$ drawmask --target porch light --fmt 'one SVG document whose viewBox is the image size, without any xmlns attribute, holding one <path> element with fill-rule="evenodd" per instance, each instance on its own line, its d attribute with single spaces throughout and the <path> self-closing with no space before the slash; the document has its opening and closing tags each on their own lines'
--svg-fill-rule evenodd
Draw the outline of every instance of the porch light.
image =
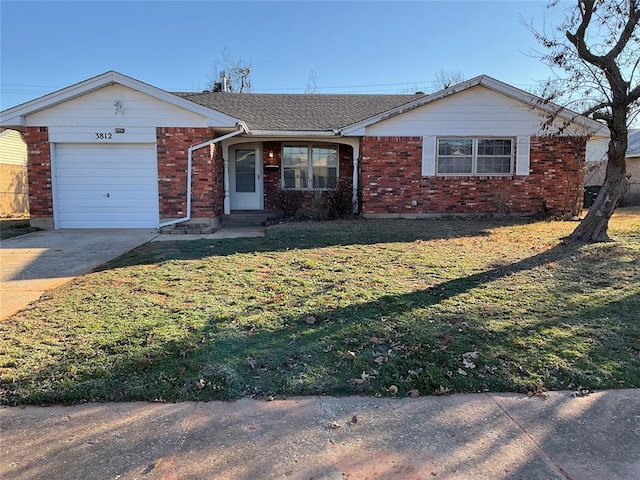
<svg viewBox="0 0 640 480">
<path fill-rule="evenodd" d="M 265 167 L 272 168 L 278 168 L 278 160 L 276 157 L 275 152 L 273 149 L 269 149 L 267 153 L 265 161 Z"/>
</svg>

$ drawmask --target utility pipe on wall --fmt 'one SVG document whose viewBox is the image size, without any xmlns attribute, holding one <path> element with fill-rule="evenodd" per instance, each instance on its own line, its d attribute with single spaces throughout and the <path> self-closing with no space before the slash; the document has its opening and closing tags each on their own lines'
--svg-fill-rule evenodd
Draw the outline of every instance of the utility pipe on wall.
<svg viewBox="0 0 640 480">
<path fill-rule="evenodd" d="M 247 133 L 248 129 L 242 122 L 237 125 L 237 130 L 228 134 L 218 137 L 196 145 L 192 145 L 188 150 L 187 179 L 187 195 L 186 216 L 182 218 L 170 220 L 159 224 L 159 227 L 163 227 L 187 221 L 191 219 L 191 203 L 192 181 L 192 156 L 194 151 L 211 145 L 243 133 Z"/>
</svg>

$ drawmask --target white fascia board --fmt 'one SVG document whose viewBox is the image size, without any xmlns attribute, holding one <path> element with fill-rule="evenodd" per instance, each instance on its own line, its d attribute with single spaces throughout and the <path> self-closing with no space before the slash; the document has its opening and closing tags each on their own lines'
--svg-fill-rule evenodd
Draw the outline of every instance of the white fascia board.
<svg viewBox="0 0 640 480">
<path fill-rule="evenodd" d="M 323 138 L 340 136 L 340 135 L 331 131 L 296 131 L 274 130 L 249 130 L 248 134 L 252 136 L 271 137 L 318 137 Z"/>
<path fill-rule="evenodd" d="M 351 125 L 345 127 L 340 130 L 341 135 L 354 135 L 358 133 L 362 134 L 364 128 L 371 125 L 395 116 L 466 90 L 475 86 L 482 86 L 544 111 L 552 112 L 561 108 L 555 104 L 545 104 L 543 100 L 535 95 L 502 82 L 486 75 L 481 75 L 434 93 L 422 97 L 411 102 L 381 113 Z M 562 108 L 559 115 L 563 118 L 584 126 L 593 132 L 602 134 L 606 128 L 603 124 L 566 109 Z"/>
<path fill-rule="evenodd" d="M 0 112 L 0 126 L 25 126 L 25 116 L 51 107 L 103 87 L 114 84 L 119 84 L 205 117 L 210 127 L 235 127 L 238 123 L 242 123 L 240 120 L 190 101 L 161 89 L 114 71 L 109 71 L 102 74 L 11 108 Z"/>
</svg>

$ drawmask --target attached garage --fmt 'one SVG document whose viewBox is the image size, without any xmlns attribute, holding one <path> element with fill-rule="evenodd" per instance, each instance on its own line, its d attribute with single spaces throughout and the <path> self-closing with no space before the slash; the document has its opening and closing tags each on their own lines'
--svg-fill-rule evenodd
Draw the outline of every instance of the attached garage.
<svg viewBox="0 0 640 480">
<path fill-rule="evenodd" d="M 107 72 L 100 75 L 10 109 L 0 112 L 0 125 L 23 133 L 27 145 L 30 212 L 32 226 L 45 229 L 90 228 L 156 228 L 190 220 L 212 224 L 221 213 L 224 195 L 221 156 L 208 142 L 214 138 L 246 131 L 246 126 L 238 119 L 116 72 Z M 203 145 L 193 153 L 191 146 Z"/>
<path fill-rule="evenodd" d="M 54 206 L 57 228 L 156 228 L 159 223 L 157 158 L 155 144 L 55 144 L 53 164 Z"/>
</svg>

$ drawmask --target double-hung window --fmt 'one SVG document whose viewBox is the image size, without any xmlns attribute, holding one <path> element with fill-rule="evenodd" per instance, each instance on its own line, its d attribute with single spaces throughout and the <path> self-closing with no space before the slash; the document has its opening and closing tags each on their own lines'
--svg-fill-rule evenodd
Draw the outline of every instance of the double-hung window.
<svg viewBox="0 0 640 480">
<path fill-rule="evenodd" d="M 284 145 L 282 152 L 282 184 L 284 189 L 331 189 L 337 187 L 339 158 L 337 145 Z"/>
<path fill-rule="evenodd" d="M 514 162 L 514 141 L 509 138 L 439 138 L 437 142 L 437 174 L 446 175 L 507 175 L 512 173 Z"/>
</svg>

